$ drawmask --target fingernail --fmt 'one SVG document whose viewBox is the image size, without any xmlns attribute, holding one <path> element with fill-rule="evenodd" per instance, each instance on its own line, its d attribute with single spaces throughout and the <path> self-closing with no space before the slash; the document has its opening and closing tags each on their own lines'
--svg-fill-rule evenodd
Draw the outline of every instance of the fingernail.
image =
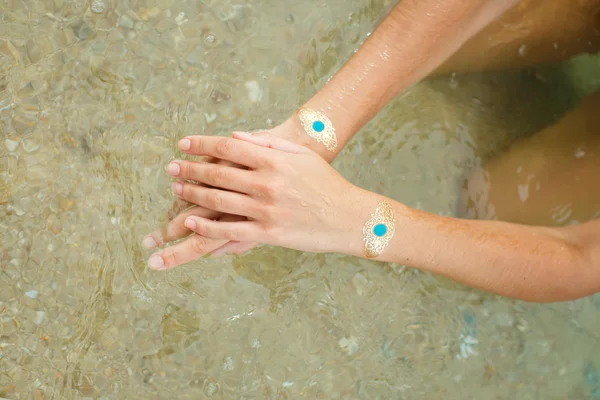
<svg viewBox="0 0 600 400">
<path fill-rule="evenodd" d="M 148 263 L 149 267 L 154 270 L 160 270 L 164 268 L 164 260 L 158 253 L 153 255 L 149 258 Z"/>
<path fill-rule="evenodd" d="M 156 247 L 157 245 L 156 241 L 150 236 L 148 236 L 144 238 L 142 242 L 142 246 L 146 249 L 151 249 Z"/>
<path fill-rule="evenodd" d="M 167 172 L 171 175 L 174 176 L 178 176 L 180 173 L 180 167 L 177 163 L 171 162 L 173 163 L 168 164 L 167 168 Z"/>
<path fill-rule="evenodd" d="M 187 218 L 184 223 L 184 225 L 188 228 L 192 230 L 195 230 L 197 226 L 196 222 L 192 219 L 191 218 Z"/>
<path fill-rule="evenodd" d="M 183 187 L 181 183 L 174 183 L 172 187 L 173 187 L 173 191 L 177 194 L 181 196 Z"/>
<path fill-rule="evenodd" d="M 180 149 L 183 150 L 189 150 L 191 147 L 191 142 L 188 138 L 180 140 L 179 145 Z"/>
</svg>

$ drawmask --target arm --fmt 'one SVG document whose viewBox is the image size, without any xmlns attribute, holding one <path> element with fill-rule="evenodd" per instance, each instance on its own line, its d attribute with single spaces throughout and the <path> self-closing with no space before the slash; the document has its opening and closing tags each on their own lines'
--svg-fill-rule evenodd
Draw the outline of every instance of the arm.
<svg viewBox="0 0 600 400">
<path fill-rule="evenodd" d="M 517 3 L 517 0 L 401 0 L 354 55 L 329 82 L 303 106 L 324 112 L 330 119 L 335 127 L 339 145 L 335 153 L 331 153 L 303 132 L 295 115 L 270 133 L 310 148 L 331 162 L 350 139 L 392 99 L 406 89 L 428 75 L 456 51 L 470 38 Z"/>
<path fill-rule="evenodd" d="M 309 149 L 274 137 L 238 135 L 234 138 L 190 137 L 192 144 L 189 153 L 218 157 L 247 166 L 248 170 L 220 166 L 217 174 L 194 173 L 193 164 L 182 164 L 184 173 L 175 191 L 178 196 L 212 210 L 247 216 L 249 221 L 229 223 L 194 217 L 186 219 L 186 226 L 204 237 L 240 241 L 254 241 L 312 252 L 337 252 L 367 258 L 363 241 L 363 228 L 380 203 L 384 200 L 393 208 L 395 233 L 389 235 L 389 243 L 375 259 L 403 264 L 438 274 L 468 285 L 503 295 L 529 301 L 545 302 L 571 300 L 600 291 L 600 219 L 582 225 L 559 228 L 536 227 L 493 221 L 464 220 L 440 216 L 413 209 L 394 201 L 351 185 L 325 161 Z M 198 180 L 214 188 L 202 187 L 187 183 L 189 179 Z"/>
<path fill-rule="evenodd" d="M 499 294 L 524 300 L 542 302 L 570 300 L 600 292 L 600 219 L 584 224 L 559 228 L 537 227 L 494 221 L 465 220 L 440 216 L 413 209 L 392 200 L 386 200 L 394 208 L 396 220 L 396 232 L 391 242 L 378 260 L 404 264 L 447 277 L 465 284 Z M 359 221 L 367 221 L 369 210 L 374 210 L 381 196 L 363 191 L 364 205 L 360 208 L 366 212 Z M 343 252 L 360 256 L 364 256 L 360 243 L 346 246 Z M 360 229 L 358 225 L 353 228 Z"/>
</svg>

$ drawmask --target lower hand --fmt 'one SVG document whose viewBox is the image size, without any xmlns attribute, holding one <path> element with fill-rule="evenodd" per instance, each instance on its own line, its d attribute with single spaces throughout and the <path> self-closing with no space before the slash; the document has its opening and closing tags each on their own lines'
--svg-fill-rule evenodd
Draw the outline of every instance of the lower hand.
<svg viewBox="0 0 600 400">
<path fill-rule="evenodd" d="M 257 244 L 252 242 L 238 242 L 212 239 L 193 234 L 191 230 L 183 224 L 188 216 L 196 216 L 229 222 L 245 220 L 247 218 L 234 215 L 229 215 L 208 209 L 177 198 L 168 212 L 168 221 L 161 229 L 157 229 L 143 239 L 142 245 L 147 249 L 153 249 L 159 246 L 162 247 L 171 242 L 186 238 L 181 242 L 169 247 L 151 257 L 149 261 L 150 266 L 154 268 L 169 269 L 195 260 L 206 255 L 216 257 L 227 254 L 242 254 L 254 248 Z M 198 163 L 207 165 L 218 164 L 234 167 L 240 167 L 224 160 L 210 159 Z M 176 176 L 180 173 L 171 169 L 169 174 Z"/>
</svg>

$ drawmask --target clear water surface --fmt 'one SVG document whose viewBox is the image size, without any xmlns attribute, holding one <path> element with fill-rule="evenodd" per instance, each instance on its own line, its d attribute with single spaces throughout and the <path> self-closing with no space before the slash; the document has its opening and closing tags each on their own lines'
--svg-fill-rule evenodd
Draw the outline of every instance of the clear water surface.
<svg viewBox="0 0 600 400">
<path fill-rule="evenodd" d="M 0 397 L 10 399 L 203 399 L 575 399 L 600 398 L 600 296 L 554 305 L 527 304 L 490 295 L 408 268 L 338 255 L 315 255 L 264 246 L 244 257 L 199 261 L 166 274 L 148 271 L 139 243 L 146 232 L 163 222 L 172 199 L 164 165 L 177 154 L 176 141 L 184 135 L 199 133 L 227 136 L 233 129 L 256 129 L 273 126 L 285 118 L 344 63 L 392 4 L 389 0 L 276 1 L 208 0 L 0 0 Z M 418 85 L 392 103 L 354 139 L 334 165 L 351 181 L 419 208 L 446 215 L 455 214 L 459 183 L 470 170 L 506 148 L 516 138 L 536 131 L 561 115 L 583 90 L 572 74 L 576 67 L 569 63 L 559 67 L 429 80 Z"/>
</svg>

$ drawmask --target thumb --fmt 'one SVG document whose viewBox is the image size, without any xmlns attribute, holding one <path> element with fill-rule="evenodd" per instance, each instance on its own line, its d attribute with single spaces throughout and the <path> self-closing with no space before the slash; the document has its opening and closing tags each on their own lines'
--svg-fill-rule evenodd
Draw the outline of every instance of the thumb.
<svg viewBox="0 0 600 400">
<path fill-rule="evenodd" d="M 232 137 L 260 146 L 282 151 L 284 152 L 296 154 L 310 152 L 307 148 L 292 142 L 270 135 L 254 135 L 244 132 L 234 132 Z"/>
<path fill-rule="evenodd" d="M 217 249 L 210 254 L 211 257 L 219 257 L 227 255 L 242 255 L 246 253 L 254 248 L 258 245 L 257 243 L 247 242 L 241 242 L 231 241 L 221 247 L 221 248 Z"/>
</svg>

